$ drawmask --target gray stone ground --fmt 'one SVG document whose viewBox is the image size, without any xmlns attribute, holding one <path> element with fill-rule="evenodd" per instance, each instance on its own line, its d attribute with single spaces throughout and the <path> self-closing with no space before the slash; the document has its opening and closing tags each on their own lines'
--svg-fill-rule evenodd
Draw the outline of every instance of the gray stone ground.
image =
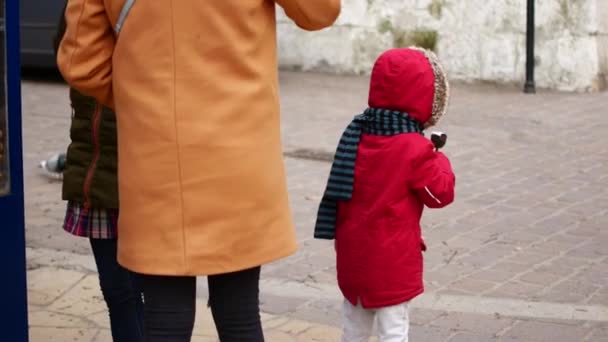
<svg viewBox="0 0 608 342">
<path fill-rule="evenodd" d="M 451 110 L 439 128 L 449 134 L 446 152 L 451 159 L 457 176 L 457 201 L 448 209 L 425 212 L 424 234 L 430 249 L 425 255 L 426 294 L 413 301 L 411 341 L 568 341 L 608 341 L 608 94 L 572 94 L 543 92 L 533 96 L 520 94 L 519 89 L 505 87 L 454 85 Z M 332 243 L 311 239 L 315 211 L 329 168 L 329 161 L 339 135 L 352 116 L 366 107 L 367 78 L 283 72 L 281 76 L 283 128 L 290 193 L 301 248 L 296 255 L 263 269 L 262 300 L 268 341 L 338 341 L 341 298 L 336 286 Z M 56 81 L 25 81 L 23 86 L 28 264 L 30 271 L 32 342 L 68 340 L 50 335 L 67 333 L 73 341 L 110 341 L 87 242 L 64 234 L 60 229 L 65 204 L 60 199 L 60 182 L 41 176 L 36 163 L 56 151 L 64 150 L 68 142 L 69 111 L 66 87 Z M 207 312 L 201 308 L 199 324 L 204 331 L 198 338 L 214 339 Z M 88 297 L 96 297 L 94 314 L 80 303 Z M 203 302 L 206 295 L 205 282 L 201 279 L 199 294 Z"/>
</svg>

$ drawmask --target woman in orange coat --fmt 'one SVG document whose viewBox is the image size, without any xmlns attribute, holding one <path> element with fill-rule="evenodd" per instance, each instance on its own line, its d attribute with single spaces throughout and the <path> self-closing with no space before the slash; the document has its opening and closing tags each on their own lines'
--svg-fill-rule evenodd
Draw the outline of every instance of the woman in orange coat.
<svg viewBox="0 0 608 342">
<path fill-rule="evenodd" d="M 98 0 L 70 0 L 66 11 L 67 29 L 57 57 L 60 70 L 70 85 L 116 110 L 118 127 L 119 181 L 120 206 L 118 260 L 125 267 L 140 274 L 145 298 L 145 326 L 147 342 L 190 341 L 194 319 L 196 275 L 208 275 L 210 304 L 221 341 L 262 341 L 258 299 L 260 265 L 288 256 L 296 250 L 296 240 L 288 203 L 280 135 L 276 40 L 275 1 L 267 0 L 176 1 Z M 317 30 L 332 25 L 339 13 L 341 0 L 275 0 L 298 25 L 306 30 Z"/>
</svg>

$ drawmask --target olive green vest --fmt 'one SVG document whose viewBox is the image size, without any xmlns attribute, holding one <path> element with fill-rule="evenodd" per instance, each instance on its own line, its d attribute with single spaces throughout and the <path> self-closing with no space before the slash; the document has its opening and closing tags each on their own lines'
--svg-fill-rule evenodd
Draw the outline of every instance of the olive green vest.
<svg viewBox="0 0 608 342">
<path fill-rule="evenodd" d="M 108 108 L 101 106 L 92 98 L 83 95 L 71 88 L 70 93 L 71 104 L 73 111 L 70 131 L 71 143 L 68 149 L 65 169 L 63 175 L 63 199 L 82 203 L 92 208 L 118 208 L 117 161 L 117 138 L 115 114 Z"/>
</svg>

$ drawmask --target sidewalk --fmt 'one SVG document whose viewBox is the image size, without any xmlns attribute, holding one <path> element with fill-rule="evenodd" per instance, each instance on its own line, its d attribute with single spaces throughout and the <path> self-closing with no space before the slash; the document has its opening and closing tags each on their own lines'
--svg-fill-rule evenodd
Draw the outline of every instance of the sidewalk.
<svg viewBox="0 0 608 342">
<path fill-rule="evenodd" d="M 89 257 L 70 253 L 28 248 L 28 264 L 30 328 L 30 338 L 32 342 L 65 342 L 69 341 L 88 342 L 107 342 L 111 341 L 107 311 L 100 292 L 94 263 Z M 337 328 L 269 314 L 262 315 L 267 341 L 339 341 L 339 332 Z M 193 342 L 216 342 L 217 337 L 210 313 L 203 300 L 199 299 L 197 303 L 197 318 Z"/>
<path fill-rule="evenodd" d="M 608 134 L 608 93 L 594 94 L 541 93 L 530 97 L 513 88 L 455 85 L 451 110 L 439 129 L 449 134 L 446 150 L 457 174 L 457 200 L 448 210 L 426 211 L 423 230 L 429 249 L 425 256 L 426 293 L 412 302 L 412 342 L 469 342 L 482 341 L 555 342 L 608 341 Z M 333 246 L 328 242 L 311 239 L 315 211 L 330 167 L 329 161 L 340 133 L 352 116 L 366 107 L 367 78 L 295 73 L 281 73 L 283 128 L 290 195 L 301 249 L 294 256 L 263 268 L 261 297 L 267 341 L 339 341 L 341 297 L 337 289 Z M 35 168 L 39 160 L 67 146 L 69 115 L 66 86 L 44 82 L 24 82 L 24 120 L 27 235 L 32 342 L 63 341 L 111 341 L 87 241 L 66 236 L 60 229 L 65 205 L 60 199 L 60 182 L 43 178 Z M 208 310 L 199 304 L 196 341 L 215 341 Z M 198 292 L 200 303 L 205 303 L 206 282 L 201 279 Z"/>
</svg>

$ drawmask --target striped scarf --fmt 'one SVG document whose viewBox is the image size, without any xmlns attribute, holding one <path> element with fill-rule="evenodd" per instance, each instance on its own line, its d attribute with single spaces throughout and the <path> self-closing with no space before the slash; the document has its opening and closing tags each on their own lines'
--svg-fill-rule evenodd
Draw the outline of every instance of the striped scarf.
<svg viewBox="0 0 608 342">
<path fill-rule="evenodd" d="M 373 135 L 391 136 L 404 133 L 422 133 L 423 127 L 420 123 L 405 113 L 382 109 L 368 108 L 364 113 L 356 116 L 343 133 L 336 151 L 328 182 L 318 211 L 314 234 L 315 239 L 335 239 L 336 220 L 338 201 L 347 201 L 351 199 L 353 191 L 356 156 L 362 133 Z"/>
</svg>

